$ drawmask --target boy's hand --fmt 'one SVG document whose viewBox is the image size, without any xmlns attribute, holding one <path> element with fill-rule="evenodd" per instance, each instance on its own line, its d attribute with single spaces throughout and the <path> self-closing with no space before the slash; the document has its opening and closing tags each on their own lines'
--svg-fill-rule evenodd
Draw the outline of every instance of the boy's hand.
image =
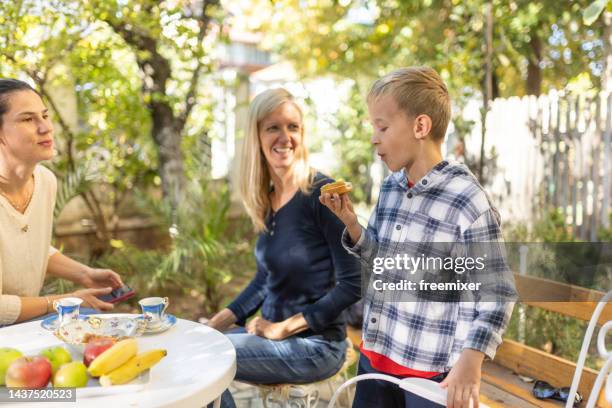
<svg viewBox="0 0 612 408">
<path fill-rule="evenodd" d="M 473 402 L 473 408 L 479 408 L 479 390 L 480 384 L 482 363 L 484 359 L 484 353 L 471 349 L 464 349 L 459 359 L 446 378 L 440 385 L 443 388 L 447 389 L 447 408 L 469 408 L 471 399 Z"/>
<path fill-rule="evenodd" d="M 359 240 L 361 233 L 361 227 L 359 223 L 348 194 L 341 194 L 343 195 L 324 193 L 319 196 L 319 201 L 328 208 L 344 223 L 354 244 Z"/>
<path fill-rule="evenodd" d="M 338 195 L 338 194 L 323 193 L 319 197 L 320 202 L 327 207 L 348 227 L 358 222 L 356 214 L 354 212 L 352 204 L 347 194 Z"/>
</svg>

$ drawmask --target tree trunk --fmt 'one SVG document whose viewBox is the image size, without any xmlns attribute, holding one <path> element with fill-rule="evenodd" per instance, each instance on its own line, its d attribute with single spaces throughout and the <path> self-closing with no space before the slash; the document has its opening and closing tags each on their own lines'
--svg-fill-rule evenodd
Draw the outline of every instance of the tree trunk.
<svg viewBox="0 0 612 408">
<path fill-rule="evenodd" d="M 612 92 L 612 13 L 604 10 L 604 26 L 603 45 L 603 49 L 604 71 L 602 77 L 602 90 L 605 92 Z"/>
<path fill-rule="evenodd" d="M 539 96 L 541 92 L 542 76 L 540 65 L 542 58 L 542 42 L 535 29 L 531 34 L 530 44 L 531 50 L 531 54 L 528 59 L 526 90 L 528 95 L 534 95 Z"/>
<path fill-rule="evenodd" d="M 163 195 L 176 207 L 180 201 L 186 183 L 183 158 L 181 148 L 182 132 L 192 109 L 196 101 L 199 79 L 203 66 L 200 58 L 204 56 L 205 50 L 201 47 L 207 31 L 214 8 L 219 5 L 219 0 L 203 0 L 199 2 L 186 2 L 192 4 L 185 9 L 191 17 L 195 19 L 199 26 L 199 30 L 197 34 L 197 46 L 193 51 L 197 61 L 196 67 L 192 73 L 185 101 L 185 107 L 182 112 L 173 112 L 172 104 L 168 101 L 166 85 L 172 74 L 171 61 L 159 52 L 161 39 L 127 23 L 116 16 L 108 15 L 103 18 L 124 40 L 135 52 L 137 63 L 144 77 L 142 89 L 144 96 L 149 98 L 148 106 L 153 122 L 152 135 L 158 149 L 159 174 L 162 184 Z M 150 13 L 158 2 L 144 2 L 143 14 Z"/>
<path fill-rule="evenodd" d="M 604 70 L 602 80 L 602 89 L 608 96 L 608 102 L 607 109 L 611 109 L 610 102 L 612 99 L 609 94 L 612 92 L 612 14 L 604 9 L 604 27 L 603 46 Z M 605 154 L 604 165 L 604 180 L 603 178 L 604 193 L 602 207 L 602 223 L 604 228 L 607 229 L 610 227 L 610 217 L 609 210 L 611 190 L 612 187 L 610 178 L 611 170 L 611 166 L 609 156 L 611 149 L 610 132 L 606 131 L 604 135 L 604 149 Z"/>
<path fill-rule="evenodd" d="M 158 147 L 158 169 L 161 182 L 163 196 L 170 199 L 173 205 L 177 205 L 180 201 L 181 195 L 185 185 L 185 180 L 183 160 L 183 156 L 181 148 L 181 135 L 180 131 L 175 124 L 175 118 L 170 106 L 165 103 L 154 102 L 150 104 L 153 122 L 152 131 L 152 135 L 155 142 Z"/>
<path fill-rule="evenodd" d="M 489 102 L 491 101 L 493 90 L 493 65 L 492 61 L 493 49 L 493 22 L 492 1 L 489 1 L 486 6 L 486 18 L 485 41 L 486 46 L 485 53 L 485 80 L 483 96 L 483 107 L 481 117 L 482 122 L 481 129 L 481 143 L 478 176 L 481 183 L 482 183 L 484 173 L 485 157 L 486 122 L 487 114 L 489 110 Z"/>
</svg>

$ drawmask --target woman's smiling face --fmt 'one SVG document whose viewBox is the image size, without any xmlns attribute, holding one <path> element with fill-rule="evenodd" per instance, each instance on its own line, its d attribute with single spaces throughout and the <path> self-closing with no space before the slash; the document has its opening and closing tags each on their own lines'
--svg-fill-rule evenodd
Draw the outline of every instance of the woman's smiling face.
<svg viewBox="0 0 612 408">
<path fill-rule="evenodd" d="M 263 154 L 271 171 L 285 170 L 289 170 L 295 162 L 295 154 L 297 149 L 301 146 L 303 139 L 303 131 L 302 116 L 299 110 L 293 103 L 285 102 L 278 107 L 263 119 L 259 125 L 259 137 Z"/>
</svg>

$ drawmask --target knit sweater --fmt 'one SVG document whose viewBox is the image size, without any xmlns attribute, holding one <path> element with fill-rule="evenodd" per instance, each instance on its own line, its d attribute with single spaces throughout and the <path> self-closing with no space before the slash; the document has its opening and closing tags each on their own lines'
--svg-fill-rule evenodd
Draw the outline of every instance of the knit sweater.
<svg viewBox="0 0 612 408">
<path fill-rule="evenodd" d="M 49 257 L 58 251 L 51 246 L 53 215 L 56 200 L 57 182 L 53 173 L 39 164 L 34 171 L 34 191 L 30 202 L 24 214 L 17 211 L 4 196 L 0 195 L 0 326 L 14 323 L 20 314 L 21 308 L 21 297 L 38 296 L 44 281 Z"/>
</svg>

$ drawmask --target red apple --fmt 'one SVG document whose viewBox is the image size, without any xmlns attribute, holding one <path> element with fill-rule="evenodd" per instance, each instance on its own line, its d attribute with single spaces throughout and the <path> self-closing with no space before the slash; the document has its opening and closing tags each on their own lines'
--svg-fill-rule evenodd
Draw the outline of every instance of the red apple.
<svg viewBox="0 0 612 408">
<path fill-rule="evenodd" d="M 10 388 L 43 388 L 47 386 L 51 377 L 52 371 L 52 366 L 47 357 L 39 356 L 33 357 L 22 357 L 15 360 L 9 366 L 6 375 L 6 386 Z"/>
<path fill-rule="evenodd" d="M 115 340 L 111 338 L 100 337 L 92 340 L 87 343 L 85 347 L 84 352 L 83 363 L 88 367 L 95 358 L 103 352 L 115 344 Z"/>
</svg>

